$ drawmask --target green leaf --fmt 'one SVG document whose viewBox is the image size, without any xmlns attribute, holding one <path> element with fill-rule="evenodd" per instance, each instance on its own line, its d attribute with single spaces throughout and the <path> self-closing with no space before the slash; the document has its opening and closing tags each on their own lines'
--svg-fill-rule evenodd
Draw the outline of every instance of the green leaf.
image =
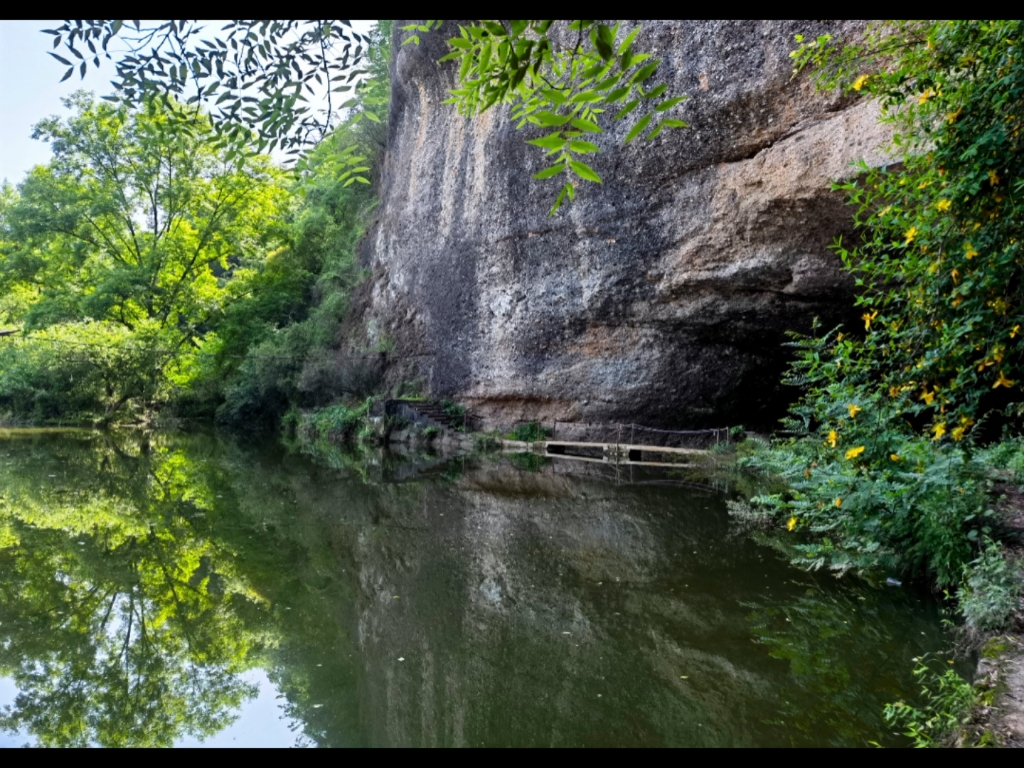
<svg viewBox="0 0 1024 768">
<path fill-rule="evenodd" d="M 666 127 L 673 128 L 689 128 L 688 123 L 681 120 L 675 119 L 671 119 L 667 118 L 662 121 L 662 125 Z"/>
<path fill-rule="evenodd" d="M 599 152 L 599 147 L 596 145 L 588 141 L 579 140 L 569 141 L 569 149 L 573 152 L 581 154 L 594 153 Z"/>
<path fill-rule="evenodd" d="M 583 179 L 589 181 L 596 183 L 602 183 L 601 177 L 590 167 L 584 163 L 578 161 L 570 160 L 569 165 L 574 172 Z"/>
<path fill-rule="evenodd" d="M 640 102 L 639 99 L 634 99 L 626 104 L 613 118 L 617 121 L 622 119 L 631 113 L 632 111 L 636 109 Z"/>
<path fill-rule="evenodd" d="M 660 62 L 653 62 L 643 67 L 635 73 L 631 79 L 632 84 L 638 84 L 644 82 L 652 76 L 656 70 Z"/>
<path fill-rule="evenodd" d="M 562 138 L 561 134 L 556 132 L 541 138 L 530 140 L 527 143 L 544 149 L 553 150 L 561 149 L 565 145 L 566 141 Z"/>
<path fill-rule="evenodd" d="M 655 109 L 656 112 L 664 112 L 679 104 L 687 99 L 686 95 L 667 99 L 659 104 Z"/>
<path fill-rule="evenodd" d="M 593 42 L 599 54 L 605 61 L 609 61 L 614 55 L 614 47 L 613 49 L 614 37 L 612 31 L 607 25 L 599 24 L 596 29 Z"/>
<path fill-rule="evenodd" d="M 606 96 L 606 101 L 609 103 L 614 103 L 619 101 L 623 98 L 630 92 L 631 88 L 630 86 L 625 86 L 614 90 Z"/>
<path fill-rule="evenodd" d="M 634 40 L 641 30 L 641 26 L 637 26 L 634 30 L 630 32 L 619 47 L 618 51 L 618 55 L 622 56 L 629 50 Z"/>
<path fill-rule="evenodd" d="M 591 120 L 583 118 L 577 118 L 570 121 L 573 126 L 581 131 L 592 133 L 602 133 L 603 131 L 597 123 Z"/>
<path fill-rule="evenodd" d="M 539 123 L 544 126 L 561 126 L 566 124 L 572 119 L 572 115 L 561 115 L 548 111 L 541 111 L 534 116 Z"/>
<path fill-rule="evenodd" d="M 631 131 L 627 135 L 625 142 L 630 143 L 645 130 L 651 121 L 652 115 L 648 114 L 641 118 Z"/>
<path fill-rule="evenodd" d="M 566 183 L 561 189 L 554 204 L 549 212 L 549 216 L 553 216 L 560 208 L 569 190 L 572 189 L 571 183 Z"/>
<path fill-rule="evenodd" d="M 568 99 L 560 90 L 554 89 L 546 89 L 540 92 L 553 103 L 560 106 L 567 103 Z"/>
<path fill-rule="evenodd" d="M 662 84 L 657 86 L 645 95 L 644 96 L 645 99 L 653 99 L 658 97 L 662 95 L 668 88 L 667 84 Z"/>
<path fill-rule="evenodd" d="M 547 179 L 557 175 L 565 171 L 566 167 L 563 163 L 560 163 L 549 167 L 534 175 L 533 178 L 539 180 Z"/>
</svg>

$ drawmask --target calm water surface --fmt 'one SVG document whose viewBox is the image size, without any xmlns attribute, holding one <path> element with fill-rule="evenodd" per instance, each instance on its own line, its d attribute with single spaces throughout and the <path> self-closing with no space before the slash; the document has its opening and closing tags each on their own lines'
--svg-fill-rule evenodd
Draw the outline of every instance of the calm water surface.
<svg viewBox="0 0 1024 768">
<path fill-rule="evenodd" d="M 871 740 L 899 744 L 880 721 L 883 703 L 912 695 L 911 658 L 946 645 L 936 605 L 916 594 L 806 574 L 730 521 L 722 493 L 651 476 L 612 480 L 580 473 L 594 466 L 562 462 L 536 467 L 462 460 L 423 472 L 414 465 L 368 465 L 337 454 L 327 466 L 267 445 L 208 435 L 44 434 L 0 437 L 0 745 L 528 746 L 862 745 Z"/>
</svg>

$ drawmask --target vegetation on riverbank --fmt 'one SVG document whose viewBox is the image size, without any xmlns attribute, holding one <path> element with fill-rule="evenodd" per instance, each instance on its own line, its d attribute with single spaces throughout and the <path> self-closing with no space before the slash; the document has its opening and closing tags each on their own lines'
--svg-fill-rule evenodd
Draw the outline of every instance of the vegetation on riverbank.
<svg viewBox="0 0 1024 768">
<path fill-rule="evenodd" d="M 263 155 L 222 147 L 211 123 L 198 111 L 164 101 L 137 107 L 113 106 L 80 92 L 67 101 L 74 114 L 69 120 L 46 119 L 36 127 L 37 138 L 51 142 L 55 159 L 34 169 L 17 188 L 5 186 L 0 202 L 0 325 L 21 331 L 0 341 L 0 416 L 12 422 L 43 424 L 113 424 L 176 417 L 212 418 L 241 427 L 271 425 L 291 407 L 321 406 L 344 394 L 366 395 L 375 385 L 373 364 L 340 360 L 338 330 L 352 290 L 361 277 L 354 251 L 376 201 L 372 185 L 353 181 L 350 159 L 361 156 L 371 176 L 386 134 L 378 116 L 387 102 L 390 25 L 383 21 L 372 37 L 368 78 L 350 104 L 349 117 L 289 175 Z M 189 130 L 181 129 L 182 114 L 190 117 Z"/>
<path fill-rule="evenodd" d="M 762 512 L 776 516 L 794 538 L 795 561 L 810 569 L 882 573 L 925 580 L 955 599 L 959 613 L 978 645 L 990 634 L 1024 621 L 1024 573 L 1009 547 L 1014 537 L 998 504 L 998 481 L 1024 485 L 1024 401 L 1020 396 L 1024 372 L 1024 314 L 1024 62 L 1019 53 L 1024 21 L 887 22 L 874 25 L 862 41 L 839 41 L 826 37 L 804 44 L 793 54 L 799 68 L 812 67 L 820 85 L 877 100 L 894 132 L 890 167 L 861 167 L 861 177 L 840 186 L 857 210 L 858 239 L 835 246 L 856 283 L 863 328 L 838 328 L 793 339 L 797 355 L 787 379 L 802 392 L 784 423 L 784 434 L 742 461 L 746 467 L 784 479 L 786 491 L 753 499 Z M 889 723 L 905 728 L 920 746 L 949 740 L 966 713 L 979 705 L 981 694 L 949 672 L 925 680 L 924 710 L 900 702 L 888 708 Z"/>
</svg>

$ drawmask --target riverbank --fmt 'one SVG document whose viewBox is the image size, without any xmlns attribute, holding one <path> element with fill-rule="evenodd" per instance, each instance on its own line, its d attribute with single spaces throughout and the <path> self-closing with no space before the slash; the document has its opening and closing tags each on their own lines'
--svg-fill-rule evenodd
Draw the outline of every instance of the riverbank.
<svg viewBox="0 0 1024 768">
<path fill-rule="evenodd" d="M 990 637 L 982 649 L 975 685 L 980 690 L 990 692 L 973 714 L 978 731 L 991 733 L 1002 747 L 1024 748 L 1024 608 L 1016 611 L 1011 620 L 1011 633 Z M 1020 569 L 1024 563 L 1024 489 L 1011 482 L 1000 482 L 994 490 L 999 496 L 995 509 L 1004 527 L 1003 552 L 1006 559 Z"/>
</svg>

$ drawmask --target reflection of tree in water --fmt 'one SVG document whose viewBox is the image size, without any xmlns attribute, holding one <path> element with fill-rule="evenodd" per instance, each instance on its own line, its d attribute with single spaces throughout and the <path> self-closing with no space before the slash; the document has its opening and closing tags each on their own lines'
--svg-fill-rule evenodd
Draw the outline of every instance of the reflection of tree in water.
<svg viewBox="0 0 1024 768">
<path fill-rule="evenodd" d="M 0 728 L 30 731 L 43 745 L 168 745 L 183 734 L 205 737 L 230 724 L 239 705 L 256 690 L 239 680 L 239 673 L 252 665 L 267 639 L 249 629 L 243 616 L 259 609 L 260 598 L 233 572 L 231 555 L 200 534 L 195 523 L 212 509 L 209 470 L 180 451 L 144 442 L 119 446 L 108 440 L 61 456 L 57 477 L 47 471 L 49 452 L 17 451 L 0 469 L 4 490 L 0 512 L 0 673 L 13 679 L 20 693 L 0 719 Z"/>
<path fill-rule="evenodd" d="M 835 745 L 847 746 L 863 739 L 864 723 L 883 740 L 889 736 L 882 715 L 884 704 L 913 695 L 911 679 L 891 674 L 891 669 L 912 669 L 912 657 L 935 649 L 934 615 L 908 605 L 915 598 L 895 599 L 893 595 L 851 584 L 821 586 L 811 574 L 790 583 L 797 588 L 785 596 L 776 595 L 768 602 L 747 605 L 754 610 L 750 617 L 754 638 L 769 647 L 770 656 L 788 662 L 792 683 L 819 704 L 814 707 L 794 706 L 794 697 L 781 697 L 776 723 L 788 733 L 793 746 L 820 742 L 822 733 L 833 733 Z"/>
<path fill-rule="evenodd" d="M 911 667 L 918 627 L 934 642 L 935 618 L 901 604 L 894 591 L 874 595 L 787 572 L 777 579 L 759 555 L 720 541 L 728 523 L 704 501 L 680 508 L 680 497 L 658 490 L 606 493 L 607 486 L 572 486 L 535 474 L 482 469 L 461 483 L 404 483 L 367 486 L 301 460 L 200 435 L 128 436 L 45 439 L 0 445 L 0 676 L 11 677 L 21 692 L 0 727 L 28 732 L 44 745 L 157 745 L 214 733 L 232 721 L 242 702 L 254 694 L 239 673 L 259 665 L 283 696 L 280 705 L 307 742 L 324 746 L 420 743 L 755 743 L 784 731 L 793 743 L 858 743 L 881 732 L 881 704 L 905 695 L 894 669 Z M 749 620 L 772 656 L 751 648 Z"/>
</svg>

